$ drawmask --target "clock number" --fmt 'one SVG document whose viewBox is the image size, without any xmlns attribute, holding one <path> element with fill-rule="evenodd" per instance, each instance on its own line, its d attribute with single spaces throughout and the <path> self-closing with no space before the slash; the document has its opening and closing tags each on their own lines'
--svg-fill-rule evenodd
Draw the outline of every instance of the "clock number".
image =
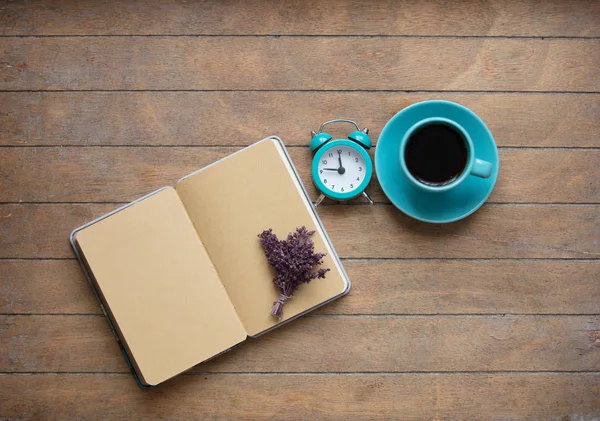
<svg viewBox="0 0 600 421">
<path fill-rule="evenodd" d="M 357 181 L 360 181 L 360 179 L 361 178 L 357 177 Z"/>
<path fill-rule="evenodd" d="M 334 189 L 335 185 L 332 184 L 331 186 L 332 190 Z"/>
<path fill-rule="evenodd" d="M 327 160 L 322 160 L 322 162 L 325 166 L 327 164 Z"/>
<path fill-rule="evenodd" d="M 342 186 L 341 191 L 342 192 L 344 192 L 344 188 Z"/>
<path fill-rule="evenodd" d="M 342 150 L 337 150 L 338 154 L 341 154 L 342 152 Z"/>
<path fill-rule="evenodd" d="M 348 155 L 351 156 L 351 151 L 348 151 Z"/>
<path fill-rule="evenodd" d="M 362 167 L 359 167 L 359 172 L 362 171 Z"/>
<path fill-rule="evenodd" d="M 357 158 L 355 158 L 355 162 L 358 163 L 359 161 L 359 159 Z"/>
<path fill-rule="evenodd" d="M 325 179 L 323 180 L 324 184 L 327 184 L 327 179 Z"/>
<path fill-rule="evenodd" d="M 323 172 L 323 170 L 320 170 L 320 174 L 324 173 Z"/>
<path fill-rule="evenodd" d="M 353 188 L 353 184 L 350 184 L 350 188 Z"/>
<path fill-rule="evenodd" d="M 332 153 L 328 153 L 328 155 L 331 159 L 333 156 L 333 154 Z"/>
</svg>

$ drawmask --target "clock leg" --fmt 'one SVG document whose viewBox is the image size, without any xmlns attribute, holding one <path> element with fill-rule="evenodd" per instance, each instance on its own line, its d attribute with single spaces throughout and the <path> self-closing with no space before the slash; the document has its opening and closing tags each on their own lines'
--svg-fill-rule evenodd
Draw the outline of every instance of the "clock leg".
<svg viewBox="0 0 600 421">
<path fill-rule="evenodd" d="M 370 204 L 374 204 L 373 200 L 370 197 L 366 191 L 363 191 L 362 195 L 368 200 Z"/>
<path fill-rule="evenodd" d="M 314 207 L 316 207 L 324 200 L 325 196 L 324 194 L 321 194 L 317 199 L 315 203 L 314 202 Z"/>
</svg>

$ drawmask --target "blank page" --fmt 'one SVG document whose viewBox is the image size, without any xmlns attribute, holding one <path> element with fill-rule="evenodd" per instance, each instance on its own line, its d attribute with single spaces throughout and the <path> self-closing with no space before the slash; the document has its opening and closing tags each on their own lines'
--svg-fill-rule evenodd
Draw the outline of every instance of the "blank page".
<svg viewBox="0 0 600 421">
<path fill-rule="evenodd" d="M 77 232 L 76 240 L 93 274 L 96 283 L 121 333 L 142 380 L 146 384 L 155 385 L 245 340 L 247 335 L 207 254 L 174 188 L 166 188 Z"/>
<path fill-rule="evenodd" d="M 284 304 L 284 319 L 289 319 L 345 292 L 350 285 L 318 222 L 280 143 L 272 139 L 266 139 L 240 151 L 185 178 L 177 184 L 176 189 L 190 216 L 249 335 L 254 336 L 280 323 L 270 315 L 274 301 L 279 297 L 279 291 L 272 283 L 273 276 L 257 236 L 263 230 L 271 228 L 281 240 L 298 227 L 303 226 L 317 231 L 312 237 L 315 243 L 315 251 L 327 253 L 322 267 L 331 269 L 324 279 L 317 279 L 308 284 L 301 285 L 293 297 Z"/>
</svg>

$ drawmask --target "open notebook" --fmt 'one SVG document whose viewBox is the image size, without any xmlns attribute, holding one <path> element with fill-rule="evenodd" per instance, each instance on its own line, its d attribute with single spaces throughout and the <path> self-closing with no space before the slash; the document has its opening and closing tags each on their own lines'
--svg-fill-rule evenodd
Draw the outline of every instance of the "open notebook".
<svg viewBox="0 0 600 421">
<path fill-rule="evenodd" d="M 255 337 L 348 292 L 350 283 L 281 141 L 274 137 L 263 140 L 181 179 L 174 188 L 165 187 L 72 231 L 71 240 L 74 250 L 99 298 L 104 311 L 140 383 L 145 386 L 158 384 L 229 349 L 250 337 Z M 281 238 L 303 225 L 316 232 L 313 236 L 315 251 L 327 253 L 322 266 L 331 269 L 325 278 L 301 285 L 294 297 L 285 304 L 284 317 L 280 322 L 269 314 L 279 292 L 272 282 L 273 275 L 257 236 L 262 230 L 270 228 Z"/>
</svg>

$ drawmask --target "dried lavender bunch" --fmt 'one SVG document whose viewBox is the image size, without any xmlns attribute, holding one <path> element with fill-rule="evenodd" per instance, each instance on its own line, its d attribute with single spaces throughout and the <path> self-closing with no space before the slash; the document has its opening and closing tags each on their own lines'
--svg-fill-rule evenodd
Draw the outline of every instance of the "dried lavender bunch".
<svg viewBox="0 0 600 421">
<path fill-rule="evenodd" d="M 263 247 L 269 264 L 275 271 L 273 282 L 281 290 L 281 295 L 273 304 L 271 315 L 279 319 L 283 316 L 283 308 L 285 301 L 291 298 L 298 287 L 303 283 L 307 283 L 316 278 L 325 278 L 325 274 L 331 269 L 319 269 L 315 272 L 314 267 L 323 263 L 323 258 L 327 253 L 314 253 L 314 243 L 310 238 L 316 231 L 308 231 L 304 226 L 296 229 L 295 233 L 289 233 L 286 240 L 281 240 L 269 229 L 262 232 L 258 236 Z"/>
</svg>

